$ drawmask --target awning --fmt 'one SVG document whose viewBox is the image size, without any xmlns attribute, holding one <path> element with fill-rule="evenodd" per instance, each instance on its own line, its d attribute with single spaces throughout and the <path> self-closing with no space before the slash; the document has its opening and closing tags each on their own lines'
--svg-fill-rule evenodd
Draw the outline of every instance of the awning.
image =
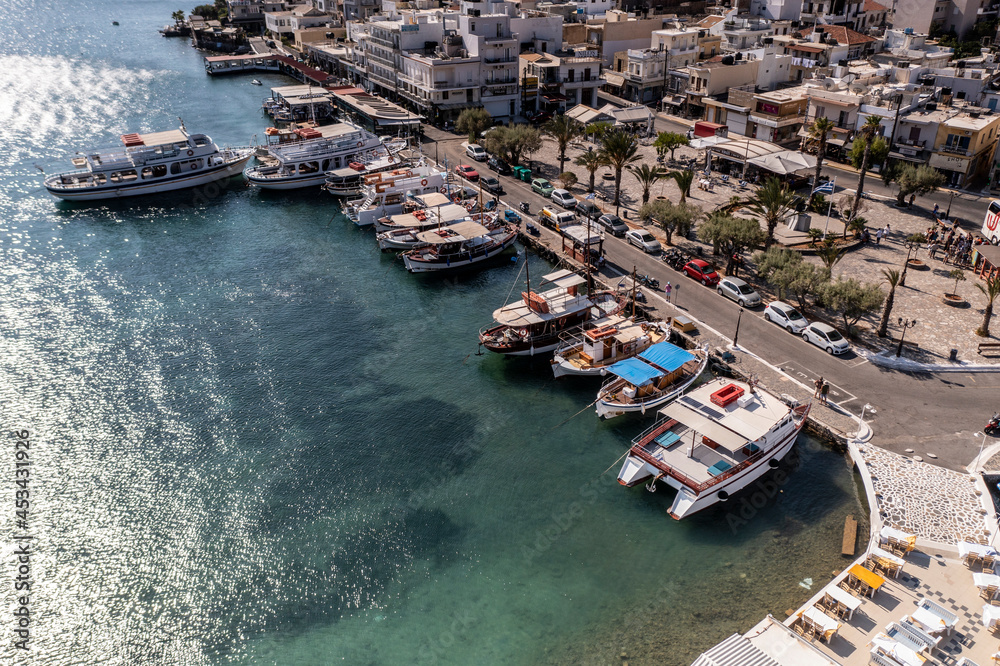
<svg viewBox="0 0 1000 666">
<path fill-rule="evenodd" d="M 722 146 L 718 146 L 713 149 L 714 155 L 742 163 L 746 159 L 784 151 L 785 149 L 780 146 L 769 142 L 753 139 L 734 139 Z"/>
<path fill-rule="evenodd" d="M 687 426 L 692 430 L 712 440 L 730 451 L 738 451 L 748 444 L 748 439 L 704 415 L 692 409 L 681 403 L 675 402 L 661 409 L 661 414 L 669 418 L 674 419 Z"/>
<path fill-rule="evenodd" d="M 783 175 L 793 174 L 816 168 L 817 158 L 798 151 L 787 150 L 749 159 L 748 163 L 776 174 Z"/>
<path fill-rule="evenodd" d="M 630 358 L 611 365 L 607 371 L 638 387 L 648 383 L 652 380 L 663 376 L 663 373 L 649 365 L 635 358 Z"/>
<path fill-rule="evenodd" d="M 585 226 L 580 224 L 565 227 L 561 227 L 562 234 L 576 242 L 586 245 L 598 245 L 601 241 L 601 236 L 596 227 L 589 229 Z"/>
<path fill-rule="evenodd" d="M 697 121 L 694 126 L 694 136 L 700 137 L 716 136 L 719 130 L 727 129 L 726 125 L 705 121 Z"/>
<path fill-rule="evenodd" d="M 697 138 L 690 141 L 690 147 L 697 149 L 710 148 L 717 145 L 726 143 L 732 140 L 728 137 L 714 136 L 706 136 L 708 137 Z"/>
<path fill-rule="evenodd" d="M 696 359 L 695 356 L 671 343 L 667 342 L 662 342 L 651 346 L 639 354 L 640 358 L 652 363 L 667 372 L 672 372 L 682 366 L 683 364 Z"/>
</svg>

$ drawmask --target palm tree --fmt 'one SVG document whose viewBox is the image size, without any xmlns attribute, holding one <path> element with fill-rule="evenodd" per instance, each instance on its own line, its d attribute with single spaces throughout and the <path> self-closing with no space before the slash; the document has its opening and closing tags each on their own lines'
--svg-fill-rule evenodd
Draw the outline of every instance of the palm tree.
<svg viewBox="0 0 1000 666">
<path fill-rule="evenodd" d="M 680 199 L 679 203 L 684 203 L 690 191 L 695 175 L 693 170 L 686 170 L 684 171 L 674 171 L 668 174 L 668 177 L 672 178 L 677 184 L 680 191 Z"/>
<path fill-rule="evenodd" d="M 570 142 L 576 138 L 582 136 L 584 127 L 580 122 L 570 117 L 563 115 L 557 115 L 550 120 L 542 127 L 542 133 L 554 139 L 557 143 L 559 151 L 560 173 L 565 172 L 566 150 Z"/>
<path fill-rule="evenodd" d="M 835 265 L 845 256 L 842 247 L 838 247 L 832 244 L 832 241 L 827 241 L 827 245 L 816 252 L 817 255 L 823 263 L 827 270 L 832 275 L 832 271 Z"/>
<path fill-rule="evenodd" d="M 642 189 L 642 204 L 646 204 L 649 199 L 650 189 L 656 182 L 667 175 L 666 171 L 657 166 L 650 167 L 649 165 L 644 163 L 639 166 L 632 166 L 628 167 L 629 171 L 636 177 Z"/>
<path fill-rule="evenodd" d="M 860 132 L 865 137 L 865 146 L 861 166 L 859 172 L 859 178 L 854 200 L 850 212 L 849 219 L 853 219 L 857 214 L 861 199 L 863 195 L 864 183 L 870 160 L 871 146 L 874 139 L 880 128 L 881 117 L 872 115 L 868 117 Z"/>
<path fill-rule="evenodd" d="M 763 219 L 766 224 L 767 230 L 764 247 L 765 251 L 774 243 L 774 230 L 792 208 L 792 204 L 794 200 L 794 194 L 777 178 L 772 177 L 766 180 L 756 191 L 753 197 L 747 201 L 747 208 L 754 214 Z"/>
<path fill-rule="evenodd" d="M 600 152 L 591 150 L 576 157 L 573 163 L 586 169 L 589 175 L 589 192 L 594 192 L 595 186 L 595 174 L 598 169 L 606 164 L 606 162 Z"/>
<path fill-rule="evenodd" d="M 821 174 L 822 165 L 825 155 L 828 134 L 834 127 L 834 123 L 829 119 L 823 116 L 819 116 L 814 121 L 809 130 L 809 138 L 810 142 L 815 142 L 817 146 L 817 162 L 812 187 L 813 192 L 810 196 L 809 205 L 812 206 L 815 196 L 815 188 L 819 185 L 819 181 Z"/>
<path fill-rule="evenodd" d="M 638 144 L 634 136 L 622 129 L 613 129 L 605 134 L 600 152 L 606 163 L 614 170 L 615 194 L 614 204 L 617 210 L 620 205 L 621 179 L 624 168 L 640 159 L 638 153 Z"/>
<path fill-rule="evenodd" d="M 987 278 L 985 288 L 983 284 L 977 282 L 976 286 L 984 295 L 987 299 L 987 304 L 984 313 L 983 321 L 980 327 L 974 332 L 978 335 L 984 337 L 989 337 L 991 333 L 989 329 L 993 312 L 993 305 L 995 300 L 1000 294 L 1000 276 L 992 276 Z"/>
<path fill-rule="evenodd" d="M 877 332 L 877 337 L 886 337 L 888 334 L 887 330 L 894 302 L 894 297 L 895 289 L 900 285 L 901 279 L 901 272 L 896 269 L 883 269 L 882 273 L 889 287 L 889 291 L 884 303 L 880 323 Z M 1000 289 L 1000 281 L 998 281 L 998 289 Z"/>
</svg>

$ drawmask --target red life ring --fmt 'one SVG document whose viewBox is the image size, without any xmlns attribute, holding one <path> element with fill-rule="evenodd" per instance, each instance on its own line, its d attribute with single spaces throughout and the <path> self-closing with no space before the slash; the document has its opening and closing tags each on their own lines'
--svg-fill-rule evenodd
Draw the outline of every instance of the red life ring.
<svg viewBox="0 0 1000 666">
<path fill-rule="evenodd" d="M 394 161 L 394 158 L 391 154 L 388 158 L 388 162 L 391 163 L 395 162 Z"/>
<path fill-rule="evenodd" d="M 457 194 L 452 197 L 454 203 L 456 203 L 456 204 L 461 202 L 461 196 Z"/>
<path fill-rule="evenodd" d="M 560 327 L 565 326 L 567 319 L 568 318 L 564 317 L 559 319 L 559 325 L 562 326 Z"/>
<path fill-rule="evenodd" d="M 428 182 L 428 181 L 426 178 L 421 180 L 421 185 L 423 186 L 427 186 Z"/>
<path fill-rule="evenodd" d="M 198 166 L 196 163 L 192 163 L 191 168 L 193 170 L 197 170 Z"/>
<path fill-rule="evenodd" d="M 187 152 L 188 157 L 189 156 L 192 156 L 194 153 L 194 151 L 189 149 Z"/>
<path fill-rule="evenodd" d="M 359 141 L 357 144 L 357 148 L 358 146 L 359 148 L 363 146 L 363 142 Z"/>
<path fill-rule="evenodd" d="M 522 338 L 526 338 L 527 337 L 529 332 L 527 328 L 522 328 L 517 331 L 518 335 Z"/>
</svg>

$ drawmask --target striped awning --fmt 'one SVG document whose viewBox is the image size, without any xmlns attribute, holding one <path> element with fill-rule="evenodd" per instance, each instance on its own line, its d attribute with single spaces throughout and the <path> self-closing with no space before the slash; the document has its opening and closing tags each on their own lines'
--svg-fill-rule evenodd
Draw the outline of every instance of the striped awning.
<svg viewBox="0 0 1000 666">
<path fill-rule="evenodd" d="M 753 645 L 745 638 L 739 634 L 735 634 L 703 653 L 693 662 L 692 666 L 780 666 L 777 662 Z"/>
</svg>

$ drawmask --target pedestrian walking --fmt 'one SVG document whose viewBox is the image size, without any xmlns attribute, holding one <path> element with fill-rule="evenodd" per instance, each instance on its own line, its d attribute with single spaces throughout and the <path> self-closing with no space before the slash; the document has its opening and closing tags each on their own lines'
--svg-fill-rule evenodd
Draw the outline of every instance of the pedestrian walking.
<svg viewBox="0 0 1000 666">
<path fill-rule="evenodd" d="M 814 388 L 814 398 L 819 397 L 822 387 L 824 383 L 824 378 L 821 376 L 814 381 L 815 390 Z"/>
<path fill-rule="evenodd" d="M 931 242 L 928 247 L 929 256 L 931 260 L 935 259 L 935 255 L 939 248 L 939 244 L 936 242 Z"/>
<path fill-rule="evenodd" d="M 667 282 L 664 287 L 665 299 L 669 304 L 670 301 L 672 287 L 671 283 Z"/>
<path fill-rule="evenodd" d="M 939 205 L 935 203 L 933 209 L 933 213 L 936 219 L 938 217 L 939 209 Z"/>
<path fill-rule="evenodd" d="M 876 235 L 876 246 L 880 245 L 882 239 L 884 234 L 883 229 L 881 229 L 881 228 L 877 230 Z"/>
<path fill-rule="evenodd" d="M 891 231 L 890 225 L 891 224 L 887 223 L 886 224 L 883 231 L 883 237 L 887 240 L 889 235 Z"/>
<path fill-rule="evenodd" d="M 830 384 L 824 381 L 820 393 L 820 402 L 825 405 L 828 404 L 827 399 L 830 388 Z"/>
</svg>

